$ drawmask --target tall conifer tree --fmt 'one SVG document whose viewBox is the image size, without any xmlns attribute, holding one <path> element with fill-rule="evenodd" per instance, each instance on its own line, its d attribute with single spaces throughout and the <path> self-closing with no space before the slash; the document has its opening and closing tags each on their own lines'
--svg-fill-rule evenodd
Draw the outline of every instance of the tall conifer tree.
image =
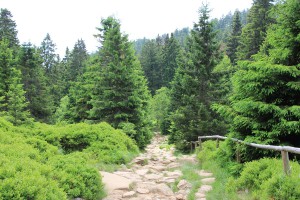
<svg viewBox="0 0 300 200">
<path fill-rule="evenodd" d="M 262 144 L 281 145 L 300 146 L 300 141 L 300 74 L 299 61 L 300 50 L 299 46 L 300 42 L 300 26 L 299 22 L 300 16 L 300 5 L 298 0 L 288 0 L 278 3 L 272 10 L 276 20 L 275 24 L 271 25 L 267 33 L 266 39 L 259 53 L 253 56 L 254 61 L 245 61 L 239 63 L 239 70 L 233 75 L 233 93 L 230 98 L 231 102 L 228 106 L 221 106 L 219 112 L 232 121 L 231 125 L 230 136 L 247 141 Z M 242 152 L 242 160 L 247 161 L 264 157 L 273 153 L 268 151 L 255 149 L 245 146 Z"/>
<path fill-rule="evenodd" d="M 148 102 L 150 97 L 147 89 L 145 77 L 143 75 L 140 64 L 135 56 L 135 55 L 132 45 L 128 40 L 127 36 L 121 33 L 119 21 L 112 17 L 109 17 L 101 20 L 102 27 L 97 29 L 101 32 L 97 36 L 101 42 L 101 47 L 99 50 L 100 58 L 100 76 L 96 83 L 94 93 L 91 100 L 93 107 L 90 113 L 92 118 L 99 121 L 107 121 L 115 127 L 123 128 L 126 127 L 131 127 L 135 129 L 129 132 L 130 136 L 135 139 L 140 147 L 144 147 L 150 140 L 150 135 L 148 123 L 148 114 L 147 110 L 148 106 Z"/>
<path fill-rule="evenodd" d="M 167 40 L 163 49 L 163 73 L 163 86 L 169 86 L 171 81 L 173 80 L 175 73 L 176 68 L 177 70 L 178 64 L 177 59 L 179 56 L 181 48 L 178 42 L 175 38 L 173 33 L 172 33 L 170 38 Z"/>
<path fill-rule="evenodd" d="M 9 86 L 11 74 L 11 69 L 13 66 L 13 59 L 12 52 L 13 52 L 9 47 L 9 41 L 6 39 L 2 40 L 0 40 L 0 111 L 7 111 L 8 98 L 7 94 L 9 90 Z"/>
<path fill-rule="evenodd" d="M 227 44 L 227 54 L 230 59 L 231 63 L 235 65 L 237 60 L 237 49 L 239 45 L 240 38 L 242 27 L 240 16 L 240 12 L 238 11 L 237 10 L 234 14 L 232 23 L 231 27 L 232 27 L 230 36 L 229 37 Z"/>
<path fill-rule="evenodd" d="M 21 46 L 18 58 L 18 64 L 22 72 L 22 81 L 24 85 L 24 89 L 26 92 L 25 96 L 28 102 L 28 108 L 33 117 L 38 121 L 49 122 L 49 118 L 53 109 L 53 103 L 50 97 L 50 92 L 47 83 L 45 75 L 45 71 L 43 70 L 42 61 L 37 49 L 29 43 Z"/>
<path fill-rule="evenodd" d="M 158 90 L 163 84 L 163 67 L 162 62 L 163 64 L 162 55 L 162 49 L 160 45 L 154 40 L 150 40 L 145 43 L 145 44 L 142 49 L 140 57 L 141 64 L 146 77 L 148 81 L 148 85 L 152 95 L 154 95 L 156 90 Z"/>
<path fill-rule="evenodd" d="M 212 134 L 216 133 L 217 126 L 212 118 L 210 108 L 211 101 L 209 95 L 211 76 L 213 68 L 215 67 L 220 58 L 219 47 L 215 40 L 216 35 L 213 30 L 213 26 L 209 19 L 209 10 L 207 5 L 203 5 L 199 11 L 199 22 L 195 24 L 191 33 L 191 37 L 188 44 L 189 48 L 187 54 L 187 60 L 182 62 L 179 66 L 172 84 L 171 104 L 173 113 L 171 115 L 172 131 L 170 139 L 172 143 L 174 141 L 179 149 L 183 149 L 187 147 L 185 142 L 193 141 L 197 140 L 197 136 L 202 135 Z"/>
<path fill-rule="evenodd" d="M 19 41 L 17 37 L 17 33 L 16 25 L 15 21 L 12 20 L 12 16 L 13 17 L 10 11 L 6 9 L 2 9 L 1 7 L 0 14 L 0 40 L 4 40 L 5 39 L 9 41 L 9 47 L 11 48 L 19 44 Z"/>
<path fill-rule="evenodd" d="M 30 116 L 30 114 L 28 110 L 27 109 L 28 102 L 26 100 L 25 96 L 25 92 L 23 88 L 23 84 L 21 82 L 21 73 L 18 69 L 12 68 L 11 71 L 11 75 L 10 80 L 9 89 L 7 93 L 8 101 L 7 108 L 7 112 L 5 112 L 5 114 L 9 121 L 10 121 L 15 125 L 19 125 L 29 120 Z"/>
<path fill-rule="evenodd" d="M 253 3 L 252 7 L 250 8 L 249 13 L 247 17 L 247 24 L 242 30 L 241 38 L 239 47 L 238 48 L 238 59 L 241 60 L 248 60 L 250 59 L 252 55 L 257 54 L 265 38 L 268 26 L 272 23 L 272 19 L 269 14 L 269 12 L 273 4 L 272 5 L 273 0 L 254 0 Z"/>
</svg>

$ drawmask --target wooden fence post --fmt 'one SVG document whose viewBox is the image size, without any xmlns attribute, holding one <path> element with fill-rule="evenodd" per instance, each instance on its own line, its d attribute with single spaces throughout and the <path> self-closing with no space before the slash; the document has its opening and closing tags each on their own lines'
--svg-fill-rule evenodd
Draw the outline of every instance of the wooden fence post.
<svg viewBox="0 0 300 200">
<path fill-rule="evenodd" d="M 202 148 L 202 140 L 201 139 L 197 139 L 199 140 L 199 150 L 203 149 Z"/>
<path fill-rule="evenodd" d="M 287 151 L 281 151 L 282 158 L 283 164 L 284 172 L 286 175 L 290 175 L 290 169 L 289 160 L 289 156 Z"/>
<path fill-rule="evenodd" d="M 216 144 L 216 148 L 219 148 L 219 140 L 218 138 L 216 142 L 218 142 Z"/>
</svg>

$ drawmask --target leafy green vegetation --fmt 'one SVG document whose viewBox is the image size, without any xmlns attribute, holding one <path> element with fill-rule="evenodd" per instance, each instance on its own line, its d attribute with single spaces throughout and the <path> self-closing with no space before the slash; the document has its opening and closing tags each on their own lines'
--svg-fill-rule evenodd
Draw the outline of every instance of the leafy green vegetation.
<svg viewBox="0 0 300 200">
<path fill-rule="evenodd" d="M 125 164 L 133 158 L 138 152 L 138 148 L 132 140 L 122 131 L 113 129 L 110 125 L 103 123 L 95 125 L 81 124 L 62 126 L 54 126 L 36 123 L 29 126 L 16 127 L 2 118 L 0 118 L 0 154 L 1 158 L 0 167 L 0 198 L 7 199 L 32 198 L 37 199 L 64 199 L 80 197 L 86 199 L 97 199 L 101 198 L 105 195 L 100 175 L 96 166 L 101 166 L 107 164 Z"/>
<path fill-rule="evenodd" d="M 0 192 L 0 199 L 69 199 L 79 197 L 86 199 L 100 199 L 103 195 L 103 186 L 97 169 L 113 170 L 118 165 L 127 163 L 142 149 L 148 144 L 152 136 L 151 129 L 169 135 L 169 145 L 163 144 L 160 148 L 168 148 L 175 143 L 178 153 L 190 151 L 190 144 L 201 135 L 219 134 L 261 144 L 300 146 L 300 22 L 300 7 L 299 0 L 255 0 L 249 11 L 230 13 L 220 19 L 210 19 L 210 8 L 204 4 L 199 11 L 199 20 L 191 31 L 187 28 L 177 30 L 172 34 L 159 36 L 154 40 L 144 39 L 136 42 L 137 53 L 127 35 L 121 32 L 121 22 L 113 17 L 102 19 L 96 35 L 100 46 L 95 53 L 88 53 L 83 40 L 78 40 L 71 51 L 67 47 L 65 56 L 61 59 L 55 51 L 56 46 L 48 33 L 39 47 L 28 43 L 20 45 L 17 34 L 16 24 L 9 10 L 1 8 L 0 13 Z M 247 190 L 251 190 L 250 196 L 256 198 L 291 199 L 299 199 L 299 177 L 294 174 L 288 177 L 282 175 L 278 168 L 279 161 L 273 158 L 279 153 L 255 149 L 228 141 L 220 143 L 220 148 L 216 150 L 214 142 L 206 142 L 198 156 L 204 168 L 210 167 L 220 181 L 216 181 L 214 191 L 209 194 L 210 198 L 215 199 L 226 189 L 225 199 L 237 199 L 241 195 L 248 199 Z M 238 150 L 241 154 L 241 165 L 233 161 Z M 192 181 L 193 172 L 189 172 L 188 165 L 184 176 Z M 295 156 L 296 162 L 292 164 L 295 173 L 299 173 L 297 160 L 300 156 Z M 225 183 L 232 184 L 231 188 L 226 188 Z"/>
<path fill-rule="evenodd" d="M 300 166 L 298 162 L 290 162 L 291 166 L 291 173 L 288 177 L 284 174 L 281 159 L 271 158 L 264 158 L 259 160 L 243 163 L 245 164 L 239 164 L 232 160 L 227 160 L 225 155 L 228 153 L 228 147 L 227 142 L 221 142 L 219 148 L 216 148 L 216 141 L 207 141 L 202 144 L 202 149 L 198 152 L 198 157 L 202 168 L 211 170 L 216 178 L 216 181 L 213 185 L 213 190 L 208 193 L 207 199 L 218 199 L 222 196 L 222 199 L 241 199 L 239 198 L 248 199 L 299 199 L 300 192 L 299 188 L 300 188 L 299 176 L 300 172 Z"/>
</svg>

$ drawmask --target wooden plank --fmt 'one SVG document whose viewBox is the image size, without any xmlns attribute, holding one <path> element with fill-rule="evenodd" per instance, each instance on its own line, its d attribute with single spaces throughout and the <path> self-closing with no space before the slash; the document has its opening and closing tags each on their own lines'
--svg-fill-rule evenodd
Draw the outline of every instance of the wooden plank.
<svg viewBox="0 0 300 200">
<path fill-rule="evenodd" d="M 297 154 L 300 154 L 300 148 L 293 147 L 289 146 L 281 146 L 269 145 L 265 145 L 253 143 L 244 142 L 244 141 L 234 138 L 229 138 L 231 140 L 235 142 L 240 143 L 257 148 L 270 150 L 279 151 L 284 151 Z M 220 139 L 224 140 L 228 138 L 229 137 L 220 136 L 218 135 L 214 135 L 212 136 L 200 136 L 199 135 L 198 140 L 205 139 Z"/>
</svg>

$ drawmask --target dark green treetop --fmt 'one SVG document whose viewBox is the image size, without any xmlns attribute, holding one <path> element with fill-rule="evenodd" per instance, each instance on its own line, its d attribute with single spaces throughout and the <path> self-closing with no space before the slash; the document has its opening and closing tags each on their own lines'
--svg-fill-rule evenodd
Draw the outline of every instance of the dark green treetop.
<svg viewBox="0 0 300 200">
<path fill-rule="evenodd" d="M 113 17 L 109 17 L 101 20 L 101 27 L 97 29 L 101 32 L 97 36 L 102 45 L 99 49 L 99 65 L 98 69 L 100 74 L 96 81 L 94 90 L 91 102 L 93 107 L 90 112 L 90 115 L 93 120 L 100 121 L 105 121 L 111 124 L 115 127 L 122 128 L 132 127 L 126 133 L 136 140 L 139 147 L 143 147 L 150 141 L 150 134 L 148 122 L 148 102 L 150 98 L 146 83 L 146 79 L 143 75 L 140 64 L 135 55 L 132 44 L 128 40 L 127 35 L 122 34 L 120 28 L 120 22 Z"/>
<path fill-rule="evenodd" d="M 240 38 L 242 27 L 240 16 L 240 12 L 238 11 L 237 10 L 234 14 L 232 23 L 231 28 L 231 33 L 228 39 L 226 52 L 228 56 L 230 59 L 231 63 L 235 65 L 237 61 L 237 49 L 239 45 Z"/>
<path fill-rule="evenodd" d="M 247 18 L 247 24 L 242 30 L 241 38 L 239 47 L 238 48 L 238 59 L 241 60 L 248 60 L 250 59 L 252 55 L 257 54 L 260 49 L 260 47 L 265 39 L 268 26 L 273 22 L 273 19 L 270 17 L 269 12 L 273 5 L 273 3 L 272 5 L 273 0 L 254 0 L 253 4 L 249 11 Z"/>
<path fill-rule="evenodd" d="M 1 8 L 0 13 L 0 40 L 4 40 L 4 38 L 8 40 L 9 42 L 9 46 L 10 48 L 19 44 L 19 41 L 17 36 L 18 32 L 16 28 L 16 24 L 14 20 L 12 18 L 13 16 L 9 10 Z"/>
</svg>

